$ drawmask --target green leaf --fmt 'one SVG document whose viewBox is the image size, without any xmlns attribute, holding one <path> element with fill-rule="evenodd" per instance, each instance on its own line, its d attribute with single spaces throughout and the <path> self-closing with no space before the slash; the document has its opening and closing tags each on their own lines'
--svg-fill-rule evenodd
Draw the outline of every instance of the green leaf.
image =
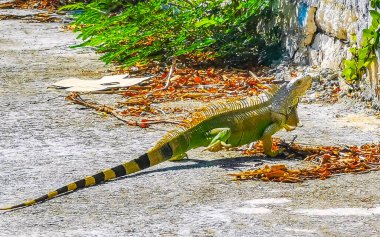
<svg viewBox="0 0 380 237">
<path fill-rule="evenodd" d="M 379 32 L 375 32 L 374 37 L 374 49 L 377 49 L 379 45 L 379 39 L 380 35 Z"/>
<path fill-rule="evenodd" d="M 368 39 L 373 38 L 375 32 L 372 30 L 368 29 L 364 29 L 362 32 L 363 34 L 363 38 L 367 38 Z"/>
<path fill-rule="evenodd" d="M 353 70 L 349 68 L 346 68 L 342 71 L 342 75 L 348 80 L 350 79 L 353 73 Z"/>
<path fill-rule="evenodd" d="M 359 80 L 359 77 L 355 74 L 351 76 L 353 77 L 350 78 L 351 81 L 353 81 Z"/>
<path fill-rule="evenodd" d="M 380 12 L 379 12 L 375 10 L 370 10 L 370 14 L 372 18 L 372 25 L 374 28 L 378 28 L 378 27 L 380 24 Z"/>
<path fill-rule="evenodd" d="M 195 23 L 195 27 L 199 28 L 200 27 L 208 27 L 212 25 L 216 25 L 218 22 L 216 20 L 205 18 L 204 18 L 199 21 Z"/>
<path fill-rule="evenodd" d="M 356 62 L 353 60 L 345 60 L 344 62 L 345 68 L 357 69 L 356 68 Z"/>
<path fill-rule="evenodd" d="M 64 6 L 63 6 L 58 9 L 59 13 L 61 11 L 69 11 L 78 10 L 82 10 L 86 9 L 86 4 L 82 3 L 77 3 L 75 4 L 71 4 Z"/>
<path fill-rule="evenodd" d="M 357 48 L 353 48 L 355 47 L 351 48 L 350 47 L 349 52 L 350 52 L 354 55 L 358 54 L 357 53 Z"/>
<path fill-rule="evenodd" d="M 368 58 L 370 51 L 371 50 L 367 47 L 362 47 L 364 48 L 360 48 L 358 51 L 358 56 L 359 60 L 363 60 L 367 58 Z"/>
</svg>

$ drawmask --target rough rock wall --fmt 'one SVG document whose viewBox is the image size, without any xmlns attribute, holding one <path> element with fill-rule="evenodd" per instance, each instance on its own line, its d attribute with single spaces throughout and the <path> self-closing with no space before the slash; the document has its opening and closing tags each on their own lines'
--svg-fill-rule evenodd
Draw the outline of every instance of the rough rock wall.
<svg viewBox="0 0 380 237">
<path fill-rule="evenodd" d="M 361 30 L 367 27 L 369 20 L 369 5 L 368 0 L 280 0 L 283 13 L 288 20 L 287 25 L 287 34 L 285 42 L 292 42 L 285 44 L 288 56 L 296 62 L 317 65 L 323 68 L 327 68 L 338 69 L 342 67 L 342 60 L 348 56 L 348 52 L 349 44 L 352 39 L 352 35 L 355 34 L 360 38 Z M 293 34 L 298 31 L 298 35 Z"/>
<path fill-rule="evenodd" d="M 370 21 L 368 0 L 278 0 L 278 4 L 285 17 L 285 21 L 286 33 L 284 41 L 287 56 L 296 63 L 307 65 L 316 65 L 322 68 L 341 69 L 343 66 L 343 60 L 350 56 L 349 49 L 353 34 L 357 35 L 359 40 L 361 37 L 361 31 L 369 25 Z M 367 97 L 372 97 L 379 106 L 380 104 L 380 80 L 377 73 L 380 72 L 379 64 L 375 62 L 370 69 L 369 76 L 366 81 L 371 90 L 367 90 Z"/>
</svg>

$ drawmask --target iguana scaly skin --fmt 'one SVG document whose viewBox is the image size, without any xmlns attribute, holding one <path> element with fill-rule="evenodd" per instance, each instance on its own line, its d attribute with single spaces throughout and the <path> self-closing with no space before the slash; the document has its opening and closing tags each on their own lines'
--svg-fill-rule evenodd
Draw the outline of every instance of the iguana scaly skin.
<svg viewBox="0 0 380 237">
<path fill-rule="evenodd" d="M 148 152 L 133 160 L 109 169 L 104 170 L 96 174 L 69 184 L 40 197 L 29 201 L 24 202 L 18 205 L 2 208 L 0 210 L 9 210 L 32 205 L 52 198 L 64 193 L 70 192 L 97 184 L 123 176 L 137 172 L 168 160 L 175 160 L 184 157 L 186 151 L 200 147 L 205 147 L 210 151 L 218 151 L 224 147 L 235 147 L 250 143 L 259 140 L 263 140 L 264 153 L 271 156 L 276 156 L 278 151 L 272 151 L 272 135 L 281 129 L 292 130 L 296 127 L 299 121 L 296 109 L 300 98 L 311 86 L 311 77 L 307 75 L 294 79 L 287 84 L 285 84 L 280 87 L 274 87 L 267 93 L 254 98 L 248 98 L 239 100 L 215 103 L 194 113 L 190 119 L 184 121 L 177 127 L 173 130 L 169 132 L 152 148 Z"/>
</svg>

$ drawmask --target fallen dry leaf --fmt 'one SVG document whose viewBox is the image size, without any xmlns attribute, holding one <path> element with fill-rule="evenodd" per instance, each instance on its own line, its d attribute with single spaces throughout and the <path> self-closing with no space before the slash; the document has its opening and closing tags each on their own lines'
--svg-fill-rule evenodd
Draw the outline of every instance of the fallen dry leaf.
<svg viewBox="0 0 380 237">
<path fill-rule="evenodd" d="M 343 173 L 361 173 L 380 170 L 380 144 L 367 144 L 360 146 L 341 147 L 337 146 L 328 146 L 306 147 L 296 144 L 286 145 L 285 157 L 289 157 L 296 156 L 304 158 L 304 161 L 308 161 L 309 163 L 314 164 L 306 168 L 295 169 L 291 169 L 282 164 L 274 165 L 270 166 L 266 165 L 262 168 L 244 171 L 238 173 L 230 174 L 234 180 L 257 180 L 279 182 L 302 182 L 309 179 L 321 179 L 323 180 L 335 175 Z M 247 150 L 242 153 L 246 154 L 259 154 L 263 150 L 260 142 L 255 145 L 253 150 Z M 275 140 L 276 146 L 283 146 L 279 140 Z"/>
<path fill-rule="evenodd" d="M 157 105 L 166 102 L 186 100 L 194 100 L 206 102 L 222 98 L 229 99 L 233 99 L 256 95 L 268 89 L 268 86 L 274 78 L 260 76 L 260 78 L 252 77 L 248 71 L 233 69 L 228 70 L 222 69 L 209 68 L 205 70 L 199 70 L 188 68 L 176 69 L 174 74 L 171 78 L 169 87 L 164 90 L 166 79 L 168 72 L 161 73 L 159 68 L 152 67 L 149 73 L 159 75 L 146 80 L 143 80 L 137 84 L 133 83 L 126 88 L 112 88 L 112 91 L 95 91 L 97 93 L 119 94 L 125 98 L 119 101 L 114 105 L 108 107 L 118 108 L 118 116 L 132 116 L 139 117 L 143 116 L 147 117 L 177 113 L 179 109 L 146 109 L 153 104 Z M 77 96 L 67 96 L 71 101 L 98 110 L 103 105 L 97 104 L 93 101 L 87 102 Z M 256 68 L 256 75 L 264 75 L 265 68 Z M 124 71 L 117 71 L 118 74 L 133 74 L 133 71 Z M 129 122 L 126 124 L 137 126 L 138 124 Z M 186 107 L 180 112 L 187 112 Z M 61 87 L 68 87 L 65 84 Z M 115 86 L 112 83 L 111 87 Z M 113 111 L 114 115 L 117 112 Z"/>
</svg>

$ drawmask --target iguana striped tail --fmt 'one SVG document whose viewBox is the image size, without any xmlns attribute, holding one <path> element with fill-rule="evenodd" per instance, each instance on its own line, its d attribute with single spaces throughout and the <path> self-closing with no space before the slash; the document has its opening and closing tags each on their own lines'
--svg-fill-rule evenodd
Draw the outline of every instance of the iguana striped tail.
<svg viewBox="0 0 380 237">
<path fill-rule="evenodd" d="M 109 169 L 104 170 L 92 176 L 89 176 L 85 178 L 71 183 L 58 189 L 52 191 L 42 196 L 32 200 L 26 201 L 20 204 L 8 207 L 0 208 L 0 210 L 10 210 L 24 207 L 33 205 L 53 198 L 65 193 L 71 192 L 87 187 L 102 183 L 103 182 L 121 177 L 126 175 L 131 174 L 150 167 L 167 160 L 173 156 L 173 152 L 172 149 L 168 143 L 161 144 L 163 145 L 156 146 L 143 155 L 138 158 L 120 165 L 114 167 Z"/>
</svg>

